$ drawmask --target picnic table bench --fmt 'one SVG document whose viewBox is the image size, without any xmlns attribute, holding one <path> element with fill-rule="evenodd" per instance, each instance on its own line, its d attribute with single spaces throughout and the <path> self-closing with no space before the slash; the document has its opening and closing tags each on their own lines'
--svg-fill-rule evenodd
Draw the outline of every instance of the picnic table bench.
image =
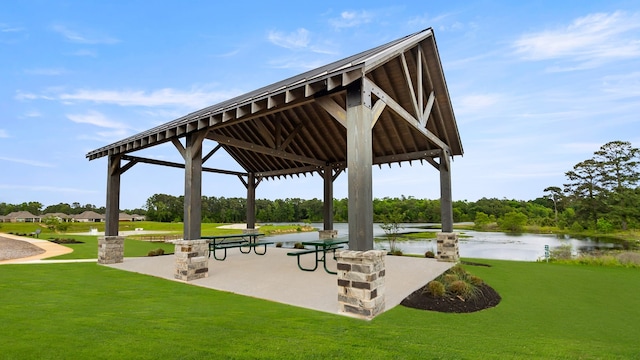
<svg viewBox="0 0 640 360">
<path fill-rule="evenodd" d="M 255 254 L 260 255 L 266 254 L 267 246 L 274 243 L 270 241 L 258 241 L 258 238 L 266 234 L 260 233 L 254 233 L 252 234 L 234 234 L 210 236 L 201 236 L 202 239 L 210 240 L 209 243 L 209 256 L 210 258 L 212 253 L 215 259 L 221 261 L 225 260 L 227 255 L 227 249 L 234 248 L 239 248 L 240 252 L 248 255 L 252 249 Z M 223 257 L 218 257 L 216 250 L 223 250 Z M 259 253 L 256 249 L 260 246 L 263 246 L 263 251 Z"/>
<path fill-rule="evenodd" d="M 345 244 L 348 244 L 348 239 L 327 239 L 325 240 L 318 240 L 302 242 L 302 246 L 313 246 L 313 249 L 304 249 L 299 251 L 289 252 L 286 254 L 289 256 L 296 256 L 299 269 L 305 271 L 314 271 L 318 268 L 318 264 L 322 262 L 326 272 L 330 274 L 338 274 L 332 271 L 327 268 L 327 263 L 326 259 L 327 253 L 332 252 L 334 261 L 336 259 L 335 254 L 336 250 L 344 247 Z M 301 256 L 306 254 L 315 254 L 315 264 L 313 268 L 307 268 L 302 266 L 300 262 Z"/>
</svg>

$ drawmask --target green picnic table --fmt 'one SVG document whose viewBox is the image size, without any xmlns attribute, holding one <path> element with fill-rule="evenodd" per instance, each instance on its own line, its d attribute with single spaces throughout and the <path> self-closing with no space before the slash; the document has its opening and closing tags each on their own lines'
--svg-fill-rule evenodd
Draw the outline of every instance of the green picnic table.
<svg viewBox="0 0 640 360">
<path fill-rule="evenodd" d="M 230 234 L 226 235 L 204 236 L 200 237 L 203 239 L 209 240 L 209 258 L 212 253 L 215 259 L 221 261 L 225 260 L 227 255 L 227 249 L 234 248 L 239 248 L 240 252 L 244 254 L 249 254 L 253 248 L 254 254 L 261 255 L 265 255 L 267 250 L 267 246 L 274 243 L 270 241 L 258 241 L 259 237 L 266 235 L 263 233 L 251 233 L 249 234 Z M 224 254 L 220 259 L 217 254 L 216 250 L 222 250 Z M 256 249 L 260 246 L 263 246 L 263 251 L 259 253 Z"/>
<path fill-rule="evenodd" d="M 336 260 L 335 253 L 336 250 L 344 247 L 345 244 L 348 244 L 348 239 L 323 239 L 321 240 L 307 241 L 300 243 L 304 246 L 312 246 L 314 249 L 305 249 L 300 251 L 290 252 L 286 254 L 289 256 L 297 256 L 297 263 L 300 270 L 307 271 L 314 271 L 318 268 L 318 264 L 322 262 L 326 272 L 330 274 L 337 274 L 337 272 L 330 271 L 327 267 L 326 257 L 328 252 L 333 252 L 333 259 Z M 315 254 L 315 266 L 312 268 L 303 267 L 300 262 L 301 256 L 307 254 Z"/>
</svg>

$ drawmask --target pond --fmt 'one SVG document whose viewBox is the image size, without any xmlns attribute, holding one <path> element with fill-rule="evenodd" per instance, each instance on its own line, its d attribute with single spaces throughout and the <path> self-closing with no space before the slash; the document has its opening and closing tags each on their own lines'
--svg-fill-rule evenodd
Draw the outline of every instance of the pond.
<svg viewBox="0 0 640 360">
<path fill-rule="evenodd" d="M 459 240 L 460 257 L 526 261 L 534 261 L 545 258 L 545 244 L 552 250 L 564 245 L 571 245 L 574 253 L 591 251 L 597 249 L 607 249 L 622 248 L 622 245 L 613 243 L 589 239 L 578 239 L 564 235 L 544 234 L 508 234 L 500 232 L 491 232 L 461 231 L 455 230 L 462 235 Z M 397 242 L 397 246 L 404 254 L 422 254 L 430 250 L 436 253 L 437 245 L 435 238 L 430 239 L 417 239 Z M 274 241 L 283 242 L 284 246 L 292 246 L 296 242 L 318 239 L 318 234 L 315 232 L 280 235 Z M 429 228 L 439 224 L 404 224 L 401 233 L 430 232 L 437 232 L 440 230 Z M 338 231 L 338 238 L 348 238 L 348 223 L 336 223 L 333 228 Z M 385 234 L 379 224 L 374 224 L 374 237 L 384 238 Z M 375 249 L 388 249 L 389 245 L 387 241 L 375 241 Z M 312 222 L 311 226 L 322 229 L 324 224 Z"/>
</svg>

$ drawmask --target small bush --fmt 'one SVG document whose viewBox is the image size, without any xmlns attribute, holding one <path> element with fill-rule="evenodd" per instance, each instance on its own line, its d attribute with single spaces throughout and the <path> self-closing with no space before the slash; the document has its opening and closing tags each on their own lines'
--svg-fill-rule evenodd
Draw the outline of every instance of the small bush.
<svg viewBox="0 0 640 360">
<path fill-rule="evenodd" d="M 425 257 L 428 258 L 435 258 L 435 255 L 433 251 L 428 251 L 426 252 L 425 253 Z"/>
<path fill-rule="evenodd" d="M 445 273 L 443 277 L 443 282 L 447 285 L 449 285 L 454 282 L 459 280 L 459 278 L 457 274 L 453 273 Z"/>
<path fill-rule="evenodd" d="M 622 252 L 616 256 L 617 260 L 623 265 L 631 265 L 640 266 L 640 253 L 636 252 Z"/>
<path fill-rule="evenodd" d="M 472 285 L 479 286 L 483 284 L 484 282 L 482 279 L 476 276 L 472 275 L 469 276 L 469 281 Z"/>
<path fill-rule="evenodd" d="M 55 238 L 53 239 L 49 239 L 49 241 L 59 244 L 78 244 L 85 243 L 72 238 Z"/>
<path fill-rule="evenodd" d="M 470 284 L 462 280 L 457 280 L 453 282 L 448 286 L 448 290 L 453 294 L 458 295 L 464 298 L 468 298 L 471 293 L 472 289 L 472 288 Z"/>
<path fill-rule="evenodd" d="M 434 296 L 438 297 L 442 297 L 446 294 L 444 283 L 443 285 L 440 281 L 434 280 L 427 284 L 427 289 L 423 290 L 423 294 L 428 293 Z"/>
<path fill-rule="evenodd" d="M 277 242 L 275 245 L 276 247 L 281 248 L 283 245 L 283 243 L 281 242 Z"/>
<path fill-rule="evenodd" d="M 550 251 L 550 258 L 553 260 L 568 260 L 572 258 L 572 247 L 570 244 L 566 244 L 558 247 Z"/>
<path fill-rule="evenodd" d="M 294 244 L 294 248 L 297 249 L 304 249 L 304 245 L 302 243 L 298 242 Z"/>
<path fill-rule="evenodd" d="M 397 249 L 392 251 L 389 253 L 395 256 L 402 256 L 403 254 L 404 253 L 400 250 Z"/>
<path fill-rule="evenodd" d="M 164 249 L 160 248 L 154 250 L 152 250 L 148 252 L 148 256 L 157 256 L 164 255 Z"/>
</svg>

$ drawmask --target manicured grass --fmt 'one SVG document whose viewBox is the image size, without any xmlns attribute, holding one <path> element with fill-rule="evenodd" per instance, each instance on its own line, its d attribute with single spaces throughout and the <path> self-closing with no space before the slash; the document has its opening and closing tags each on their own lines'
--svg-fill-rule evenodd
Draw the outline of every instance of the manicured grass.
<svg viewBox="0 0 640 360">
<path fill-rule="evenodd" d="M 63 245 L 73 249 L 73 252 L 55 257 L 49 258 L 54 260 L 65 259 L 96 259 L 98 255 L 98 237 L 96 236 L 64 235 L 66 236 L 47 236 L 44 238 L 52 238 L 56 237 L 73 238 L 83 242 L 82 244 L 65 244 Z M 165 250 L 165 254 L 174 253 L 174 245 L 169 243 L 143 241 L 126 238 L 124 245 L 124 257 L 134 257 L 147 256 L 148 252 L 155 249 L 161 248 Z"/>
<path fill-rule="evenodd" d="M 84 243 L 81 244 L 65 244 L 63 245 L 73 249 L 72 253 L 59 256 L 50 259 L 84 259 L 97 258 L 97 236 L 79 235 L 70 235 L 70 233 L 88 232 L 92 226 L 100 231 L 104 231 L 104 223 L 70 223 L 70 229 L 63 233 L 56 233 L 44 227 L 40 227 L 42 231 L 39 238 L 44 240 L 58 238 L 72 238 Z M 149 251 L 160 248 L 165 249 L 165 254 L 174 253 L 174 245 L 169 243 L 142 241 L 136 239 L 140 236 L 135 235 L 125 238 L 125 257 L 132 257 L 147 256 Z M 183 223 L 138 222 L 128 223 L 119 223 L 119 231 L 133 231 L 137 228 L 142 228 L 149 231 L 166 231 L 166 234 L 182 234 L 183 228 Z M 29 223 L 3 223 L 0 232 L 19 234 L 27 234 L 39 228 L 39 224 Z M 203 223 L 201 227 L 202 236 L 229 234 L 240 234 L 243 230 L 233 229 L 220 229 L 221 223 Z M 261 230 L 268 233 L 285 233 L 298 231 L 303 225 L 265 225 Z M 140 235 L 144 237 L 149 235 Z"/>
<path fill-rule="evenodd" d="M 466 266 L 470 272 L 483 278 L 501 294 L 503 300 L 496 308 L 469 314 L 444 314 L 397 307 L 368 322 L 294 307 L 117 270 L 94 264 L 0 265 L 0 359 L 110 358 L 171 359 L 232 358 L 237 359 L 329 358 L 404 359 L 424 358 L 487 359 L 519 358 L 526 359 L 626 359 L 640 357 L 637 328 L 640 318 L 640 270 L 636 269 L 484 260 L 471 260 L 493 265 L 489 267 Z"/>
</svg>

